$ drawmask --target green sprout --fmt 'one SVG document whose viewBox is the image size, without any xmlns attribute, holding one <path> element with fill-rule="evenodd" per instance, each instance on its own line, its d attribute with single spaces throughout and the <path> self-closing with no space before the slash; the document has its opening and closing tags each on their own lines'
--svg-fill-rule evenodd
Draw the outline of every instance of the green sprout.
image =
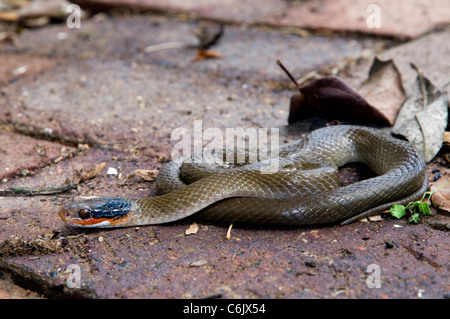
<svg viewBox="0 0 450 319">
<path fill-rule="evenodd" d="M 413 223 L 417 224 L 419 220 L 420 214 L 421 212 L 424 216 L 431 215 L 430 207 L 431 197 L 433 193 L 442 188 L 450 184 L 449 182 L 432 191 L 425 192 L 420 200 L 413 202 L 408 203 L 406 206 L 397 204 L 395 204 L 389 209 L 390 214 L 398 219 L 405 217 L 407 215 L 409 215 L 408 223 Z M 423 203 L 423 201 L 428 195 L 427 201 Z"/>
</svg>

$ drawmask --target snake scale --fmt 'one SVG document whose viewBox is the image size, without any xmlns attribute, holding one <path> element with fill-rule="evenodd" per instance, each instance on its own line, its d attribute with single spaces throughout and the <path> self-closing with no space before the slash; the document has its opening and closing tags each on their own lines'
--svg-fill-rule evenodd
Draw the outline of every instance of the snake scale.
<svg viewBox="0 0 450 319">
<path fill-rule="evenodd" d="M 360 126 L 341 125 L 321 128 L 312 132 L 304 138 L 280 146 L 277 158 L 267 158 L 257 162 L 248 162 L 249 154 L 245 155 L 248 163 L 238 164 L 222 162 L 218 165 L 189 163 L 181 157 L 165 165 L 160 171 L 156 180 L 158 196 L 142 198 L 95 198 L 69 204 L 60 209 L 59 215 L 68 225 L 82 227 L 126 227 L 173 222 L 194 214 L 198 219 L 227 222 L 238 222 L 269 225 L 312 225 L 353 222 L 363 217 L 372 215 L 388 208 L 394 203 L 401 204 L 416 200 L 427 190 L 428 180 L 425 161 L 417 150 L 407 142 L 394 138 L 376 129 Z M 378 176 L 339 187 L 339 167 L 352 162 L 363 162 Z M 268 173 L 261 170 L 275 159 L 279 166 L 276 172 Z"/>
</svg>

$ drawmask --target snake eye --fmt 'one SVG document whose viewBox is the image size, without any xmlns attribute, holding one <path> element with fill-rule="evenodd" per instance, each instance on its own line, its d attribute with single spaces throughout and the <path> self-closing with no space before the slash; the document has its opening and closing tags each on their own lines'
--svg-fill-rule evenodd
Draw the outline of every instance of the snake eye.
<svg viewBox="0 0 450 319">
<path fill-rule="evenodd" d="M 86 219 L 90 217 L 91 216 L 90 211 L 89 209 L 80 209 L 79 212 L 79 217 L 82 219 Z"/>
</svg>

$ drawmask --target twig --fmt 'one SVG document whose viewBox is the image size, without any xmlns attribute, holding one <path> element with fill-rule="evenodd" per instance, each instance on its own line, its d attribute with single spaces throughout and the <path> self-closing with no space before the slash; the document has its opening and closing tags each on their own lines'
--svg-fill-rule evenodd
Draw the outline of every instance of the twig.
<svg viewBox="0 0 450 319">
<path fill-rule="evenodd" d="M 278 61 L 276 62 L 282 69 L 301 92 L 302 89 L 301 86 L 297 81 L 287 69 L 280 60 L 276 60 Z"/>
<path fill-rule="evenodd" d="M 52 195 L 62 193 L 78 187 L 78 183 L 71 183 L 65 184 L 59 186 L 45 187 L 40 188 L 22 187 L 12 187 L 4 189 L 0 189 L 0 196 L 15 196 L 20 195 L 27 196 L 48 195 Z"/>
<path fill-rule="evenodd" d="M 185 45 L 181 42 L 165 42 L 167 43 L 162 43 L 148 46 L 142 50 L 146 53 L 150 53 L 160 51 L 162 50 L 173 49 L 181 48 Z"/>
</svg>

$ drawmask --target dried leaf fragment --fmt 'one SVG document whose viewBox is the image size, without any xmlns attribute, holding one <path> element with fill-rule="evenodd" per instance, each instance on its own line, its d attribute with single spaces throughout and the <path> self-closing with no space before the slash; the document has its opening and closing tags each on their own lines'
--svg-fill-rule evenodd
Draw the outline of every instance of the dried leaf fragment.
<svg viewBox="0 0 450 319">
<path fill-rule="evenodd" d="M 136 176 L 140 178 L 145 181 L 153 181 L 156 177 L 157 176 L 159 171 L 157 170 L 153 170 L 137 169 L 126 177 L 123 183 L 127 180 Z"/>
<path fill-rule="evenodd" d="M 371 107 L 377 109 L 386 119 L 390 125 L 393 125 L 400 109 L 406 97 L 405 91 L 402 82 L 401 74 L 392 60 L 382 61 L 377 58 L 375 58 L 370 70 L 368 79 L 364 81 L 358 91 L 365 99 Z"/>
<path fill-rule="evenodd" d="M 101 173 L 101 170 L 106 166 L 106 162 L 102 162 L 102 163 L 90 168 L 86 170 L 83 169 L 75 171 L 71 179 L 73 184 L 74 183 L 79 184 L 86 180 L 89 180 L 94 178 Z"/>
<path fill-rule="evenodd" d="M 193 62 L 201 61 L 207 59 L 214 59 L 221 58 L 221 55 L 217 52 L 212 50 L 198 49 L 197 54 L 197 55 L 193 60 Z"/>
<path fill-rule="evenodd" d="M 93 168 L 91 168 L 82 173 L 82 176 L 83 180 L 88 180 L 93 178 L 99 175 L 104 167 L 105 167 L 107 163 L 106 162 L 102 162 L 102 163 L 97 165 Z"/>
<path fill-rule="evenodd" d="M 450 144 L 450 132 L 446 132 L 448 131 L 444 132 L 443 139 L 443 143 L 448 144 Z"/>
<path fill-rule="evenodd" d="M 450 212 L 450 175 L 447 174 L 442 176 L 435 182 L 431 184 L 430 189 L 433 193 L 431 197 L 431 201 L 436 208 Z"/>
<path fill-rule="evenodd" d="M 376 215 L 374 216 L 368 216 L 367 219 L 371 222 L 385 221 L 384 220 L 381 216 L 382 215 Z"/>
<path fill-rule="evenodd" d="M 231 239 L 231 230 L 233 226 L 233 223 L 231 223 L 227 231 L 226 235 L 226 239 L 229 240 Z"/>
<path fill-rule="evenodd" d="M 203 266 L 207 264 L 207 260 L 197 260 L 199 261 L 195 261 L 189 264 L 190 267 L 199 267 Z"/>
<path fill-rule="evenodd" d="M 436 89 L 429 79 L 425 77 L 417 67 L 413 65 L 418 73 L 411 95 L 405 101 L 399 113 L 393 129 L 393 133 L 404 137 L 422 153 L 427 163 L 432 160 L 442 147 L 444 134 L 447 125 L 448 117 L 448 103 L 446 94 Z"/>
<path fill-rule="evenodd" d="M 195 221 L 194 224 L 193 222 L 185 232 L 186 237 L 187 236 L 192 234 L 196 234 L 198 232 L 199 228 L 198 224 Z"/>
</svg>

